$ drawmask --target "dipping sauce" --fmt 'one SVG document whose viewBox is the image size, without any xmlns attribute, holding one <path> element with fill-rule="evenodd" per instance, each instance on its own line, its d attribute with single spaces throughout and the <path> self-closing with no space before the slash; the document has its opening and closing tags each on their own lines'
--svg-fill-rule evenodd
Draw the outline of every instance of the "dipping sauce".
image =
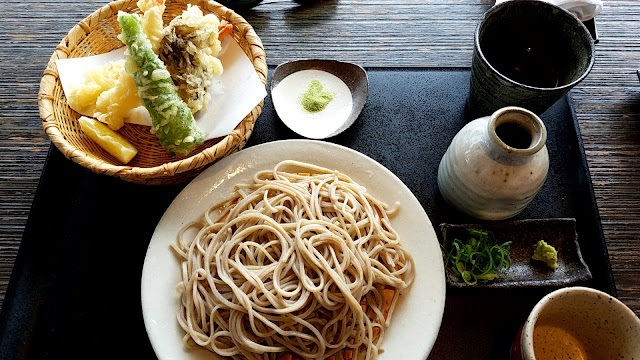
<svg viewBox="0 0 640 360">
<path fill-rule="evenodd" d="M 276 110 L 280 118 L 290 129 L 305 137 L 319 139 L 329 137 L 338 130 L 345 122 L 351 113 L 353 102 L 351 91 L 345 83 L 338 77 L 328 72 L 320 70 L 302 70 L 291 74 L 280 81 L 272 91 L 272 99 Z"/>
<path fill-rule="evenodd" d="M 586 348 L 573 334 L 564 329 L 551 325 L 540 324 L 534 329 L 533 342 L 535 356 L 537 360 L 546 360 L 550 359 L 557 360 L 581 360 L 589 358 Z"/>
<path fill-rule="evenodd" d="M 507 145 L 513 148 L 520 149 L 528 149 L 532 144 L 532 137 L 530 131 L 517 123 L 512 123 L 506 122 L 498 125 L 495 130 L 497 136 Z"/>
</svg>

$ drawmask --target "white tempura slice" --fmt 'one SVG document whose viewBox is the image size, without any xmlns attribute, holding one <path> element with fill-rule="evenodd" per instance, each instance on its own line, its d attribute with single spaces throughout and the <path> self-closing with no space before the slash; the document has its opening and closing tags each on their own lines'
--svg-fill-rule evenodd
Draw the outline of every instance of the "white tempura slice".
<svg viewBox="0 0 640 360">
<path fill-rule="evenodd" d="M 84 75 L 83 82 L 77 86 L 72 88 L 68 97 L 68 102 L 72 108 L 79 109 L 82 113 L 86 113 L 106 124 L 113 130 L 117 130 L 121 128 L 129 111 L 141 105 L 133 79 L 125 70 L 125 59 L 107 63 L 100 67 L 87 71 Z"/>
<path fill-rule="evenodd" d="M 126 72 L 124 64 L 126 60 L 120 60 L 115 63 L 114 71 L 117 71 L 116 80 L 112 87 L 101 93 L 96 99 L 94 117 L 106 124 L 113 130 L 119 130 L 124 124 L 124 119 L 131 110 L 141 105 L 141 101 L 137 93 L 135 83 L 132 77 Z"/>
<path fill-rule="evenodd" d="M 165 0 L 139 0 L 136 4 L 139 9 L 143 12 L 142 19 L 142 26 L 143 30 L 151 42 L 154 53 L 158 53 L 161 41 L 164 35 L 163 30 L 164 28 L 162 16 L 165 10 Z"/>
</svg>

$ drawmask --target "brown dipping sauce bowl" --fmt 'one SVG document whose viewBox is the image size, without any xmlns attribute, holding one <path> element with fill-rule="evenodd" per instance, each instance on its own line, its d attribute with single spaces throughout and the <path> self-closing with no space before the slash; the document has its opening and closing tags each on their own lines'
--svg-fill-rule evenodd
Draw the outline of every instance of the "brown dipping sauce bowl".
<svg viewBox="0 0 640 360">
<path fill-rule="evenodd" d="M 633 311 L 613 296 L 595 289 L 577 286 L 559 289 L 548 294 L 537 303 L 514 339 L 511 348 L 511 360 L 584 359 L 640 359 L 640 320 Z"/>
</svg>

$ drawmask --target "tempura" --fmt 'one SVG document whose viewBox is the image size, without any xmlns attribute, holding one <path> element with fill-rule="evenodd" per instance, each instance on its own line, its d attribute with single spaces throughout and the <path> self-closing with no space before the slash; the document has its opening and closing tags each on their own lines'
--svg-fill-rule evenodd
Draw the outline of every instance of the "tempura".
<svg viewBox="0 0 640 360">
<path fill-rule="evenodd" d="M 181 96 L 187 103 L 193 114 L 205 108 L 211 98 L 209 90 L 213 77 L 221 75 L 223 71 L 222 64 L 217 56 L 221 49 L 221 43 L 219 39 L 219 32 L 220 21 L 216 15 L 212 14 L 203 15 L 201 9 L 196 6 L 189 5 L 187 9 L 180 15 L 174 18 L 165 29 L 159 56 L 166 65 Z"/>
</svg>

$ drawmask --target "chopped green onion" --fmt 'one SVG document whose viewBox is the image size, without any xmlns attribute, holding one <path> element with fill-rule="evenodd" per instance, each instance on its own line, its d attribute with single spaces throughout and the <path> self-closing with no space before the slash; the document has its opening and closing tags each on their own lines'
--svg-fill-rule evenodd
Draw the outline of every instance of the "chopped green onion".
<svg viewBox="0 0 640 360">
<path fill-rule="evenodd" d="M 511 265 L 510 248 L 511 242 L 509 241 L 500 245 L 496 243 L 492 231 L 471 228 L 467 230 L 467 236 L 466 241 L 455 238 L 451 244 L 451 248 L 448 252 L 445 259 L 445 265 L 456 275 L 462 278 L 465 283 L 472 285 L 488 282 L 494 280 L 498 277 L 498 272 L 503 269 L 509 269 Z"/>
</svg>

